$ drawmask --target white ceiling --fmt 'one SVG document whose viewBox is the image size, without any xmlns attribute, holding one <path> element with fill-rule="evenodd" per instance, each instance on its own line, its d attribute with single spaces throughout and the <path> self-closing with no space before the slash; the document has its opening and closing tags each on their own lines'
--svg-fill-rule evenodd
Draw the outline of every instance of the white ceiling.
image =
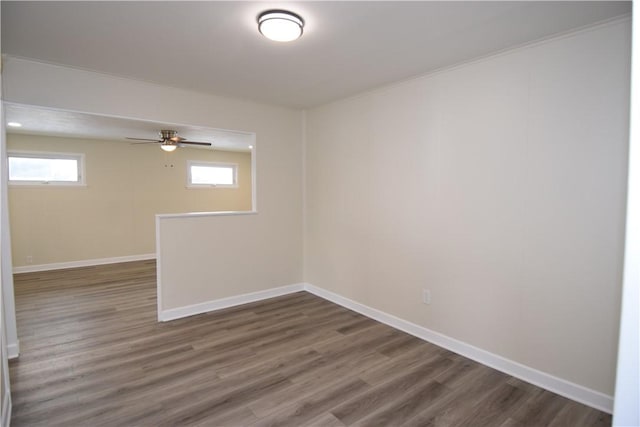
<svg viewBox="0 0 640 427">
<path fill-rule="evenodd" d="M 1 1 L 2 52 L 9 55 L 86 69 L 209 93 L 292 107 L 315 106 L 400 80 L 405 79 L 565 31 L 629 13 L 631 2 L 501 2 L 429 2 L 369 1 L 347 2 L 274 2 L 270 1 L 234 2 L 22 2 Z M 258 33 L 255 20 L 259 13 L 270 8 L 285 8 L 300 14 L 306 21 L 304 36 L 296 42 L 285 44 L 269 41 Z"/>
</svg>

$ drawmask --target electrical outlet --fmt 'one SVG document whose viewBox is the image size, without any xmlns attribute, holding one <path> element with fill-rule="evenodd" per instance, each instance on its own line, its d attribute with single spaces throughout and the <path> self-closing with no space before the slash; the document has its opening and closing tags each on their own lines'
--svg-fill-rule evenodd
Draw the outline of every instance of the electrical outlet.
<svg viewBox="0 0 640 427">
<path fill-rule="evenodd" d="M 423 303 L 426 304 L 430 304 L 431 302 L 431 295 L 429 290 L 425 289 L 423 289 Z"/>
<path fill-rule="evenodd" d="M 26 257 L 26 263 L 28 264 L 32 264 L 33 262 L 33 257 L 30 255 Z"/>
</svg>

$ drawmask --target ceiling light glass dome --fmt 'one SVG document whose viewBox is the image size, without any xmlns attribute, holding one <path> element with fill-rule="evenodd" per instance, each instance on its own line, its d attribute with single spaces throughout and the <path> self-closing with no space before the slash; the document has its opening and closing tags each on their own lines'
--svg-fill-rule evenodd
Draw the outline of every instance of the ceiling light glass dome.
<svg viewBox="0 0 640 427">
<path fill-rule="evenodd" d="M 288 42 L 298 39 L 303 33 L 304 22 L 301 17 L 288 11 L 278 10 L 272 10 L 261 13 L 258 19 L 258 25 L 260 33 L 271 40 L 282 42 Z"/>
</svg>

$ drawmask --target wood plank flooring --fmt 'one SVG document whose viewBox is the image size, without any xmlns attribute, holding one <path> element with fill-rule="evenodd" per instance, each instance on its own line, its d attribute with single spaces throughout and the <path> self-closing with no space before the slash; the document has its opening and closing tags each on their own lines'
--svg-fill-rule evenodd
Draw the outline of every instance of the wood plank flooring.
<svg viewBox="0 0 640 427">
<path fill-rule="evenodd" d="M 612 417 L 518 380 L 304 292 L 165 323 L 156 322 L 155 267 L 153 260 L 76 269 L 15 275 L 18 329 L 22 352 L 19 360 L 10 362 L 13 402 L 12 425 L 85 426 L 498 426 L 610 426 Z"/>
</svg>

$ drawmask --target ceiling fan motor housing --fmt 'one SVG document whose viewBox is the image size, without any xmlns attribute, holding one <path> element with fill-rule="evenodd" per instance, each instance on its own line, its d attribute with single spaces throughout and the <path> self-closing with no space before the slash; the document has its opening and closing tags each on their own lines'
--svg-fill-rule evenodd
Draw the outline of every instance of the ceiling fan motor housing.
<svg viewBox="0 0 640 427">
<path fill-rule="evenodd" d="M 177 141 L 178 139 L 176 130 L 161 130 L 160 132 L 160 136 L 163 141 L 170 140 Z"/>
</svg>

